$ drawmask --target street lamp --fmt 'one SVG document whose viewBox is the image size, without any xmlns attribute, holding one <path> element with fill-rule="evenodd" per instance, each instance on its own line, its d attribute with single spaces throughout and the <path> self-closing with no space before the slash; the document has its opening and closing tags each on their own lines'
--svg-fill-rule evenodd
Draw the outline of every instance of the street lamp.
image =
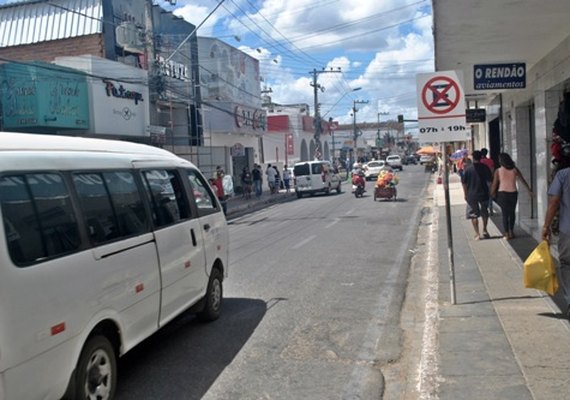
<svg viewBox="0 0 570 400">
<path fill-rule="evenodd" d="M 313 75 L 313 82 L 309 84 L 314 88 L 314 116 L 315 132 L 314 136 L 315 144 L 315 150 L 314 159 L 319 161 L 322 157 L 322 153 L 320 137 L 321 135 L 321 120 L 324 116 L 321 117 L 319 114 L 318 91 L 319 89 L 324 92 L 324 87 L 317 83 L 318 76 L 322 73 L 340 73 L 341 71 L 339 67 L 337 71 L 332 69 L 319 71 L 315 69 L 309 73 Z"/>
<path fill-rule="evenodd" d="M 352 107 L 353 115 L 353 154 L 354 160 L 353 162 L 357 161 L 356 153 L 357 151 L 357 139 L 359 135 L 358 134 L 356 124 L 356 112 L 359 110 L 356 108 L 356 104 L 367 104 L 370 102 L 367 100 L 365 101 L 353 100 L 353 109 Z"/>
</svg>

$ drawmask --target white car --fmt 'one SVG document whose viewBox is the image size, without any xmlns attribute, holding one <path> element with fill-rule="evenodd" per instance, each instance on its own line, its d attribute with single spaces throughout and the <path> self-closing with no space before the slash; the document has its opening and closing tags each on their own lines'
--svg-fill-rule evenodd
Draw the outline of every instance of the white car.
<svg viewBox="0 0 570 400">
<path fill-rule="evenodd" d="M 420 160 L 419 159 L 420 165 L 422 165 L 428 163 L 430 163 L 434 161 L 434 156 L 432 155 L 421 155 Z"/>
<path fill-rule="evenodd" d="M 385 161 L 381 160 L 370 161 L 363 166 L 363 168 L 365 176 L 365 180 L 372 180 L 377 178 L 380 172 L 386 165 Z"/>
<path fill-rule="evenodd" d="M 386 159 L 386 163 L 391 167 L 394 169 L 397 169 L 401 171 L 403 170 L 403 167 L 401 157 L 398 155 L 388 155 Z"/>
</svg>

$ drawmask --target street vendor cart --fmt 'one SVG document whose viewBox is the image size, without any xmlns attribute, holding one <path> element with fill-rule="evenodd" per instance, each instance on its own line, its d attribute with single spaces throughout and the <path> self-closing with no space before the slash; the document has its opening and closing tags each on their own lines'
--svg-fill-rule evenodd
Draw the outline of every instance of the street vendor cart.
<svg viewBox="0 0 570 400">
<path fill-rule="evenodd" d="M 398 184 L 399 180 L 398 176 L 394 174 L 391 170 L 384 170 L 380 172 L 377 180 L 374 191 L 374 202 L 378 199 L 386 199 L 395 201 L 397 198 L 397 192 L 396 185 Z"/>
<path fill-rule="evenodd" d="M 382 187 L 376 186 L 374 192 L 374 202 L 378 199 L 396 200 L 397 198 L 397 190 L 395 186 L 388 186 Z"/>
</svg>

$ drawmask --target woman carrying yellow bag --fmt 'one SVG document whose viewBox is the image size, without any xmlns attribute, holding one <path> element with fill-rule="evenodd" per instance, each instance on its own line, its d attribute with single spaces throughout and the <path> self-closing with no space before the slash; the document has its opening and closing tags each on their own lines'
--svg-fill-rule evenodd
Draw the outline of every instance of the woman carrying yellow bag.
<svg viewBox="0 0 570 400">
<path fill-rule="evenodd" d="M 550 252 L 549 243 L 543 239 L 539 244 L 527 258 L 524 263 L 524 286 L 527 288 L 534 288 L 546 292 L 551 295 L 554 295 L 558 289 L 558 281 L 555 269 L 555 262 Z"/>
</svg>

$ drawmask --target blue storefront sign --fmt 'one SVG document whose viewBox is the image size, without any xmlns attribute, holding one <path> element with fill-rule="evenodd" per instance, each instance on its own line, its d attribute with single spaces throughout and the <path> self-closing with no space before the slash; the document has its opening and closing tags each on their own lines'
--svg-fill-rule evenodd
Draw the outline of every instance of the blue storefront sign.
<svg viewBox="0 0 570 400">
<path fill-rule="evenodd" d="M 11 63 L 0 65 L 0 96 L 3 118 L 3 129 L 35 131 L 74 129 L 89 129 L 89 106 L 86 79 L 84 75 L 72 70 L 38 62 L 28 63 L 29 64 Z"/>
<path fill-rule="evenodd" d="M 482 64 L 474 65 L 474 90 L 489 90 L 512 89 L 522 89 L 526 87 L 526 63 L 509 63 L 507 64 Z"/>
</svg>

